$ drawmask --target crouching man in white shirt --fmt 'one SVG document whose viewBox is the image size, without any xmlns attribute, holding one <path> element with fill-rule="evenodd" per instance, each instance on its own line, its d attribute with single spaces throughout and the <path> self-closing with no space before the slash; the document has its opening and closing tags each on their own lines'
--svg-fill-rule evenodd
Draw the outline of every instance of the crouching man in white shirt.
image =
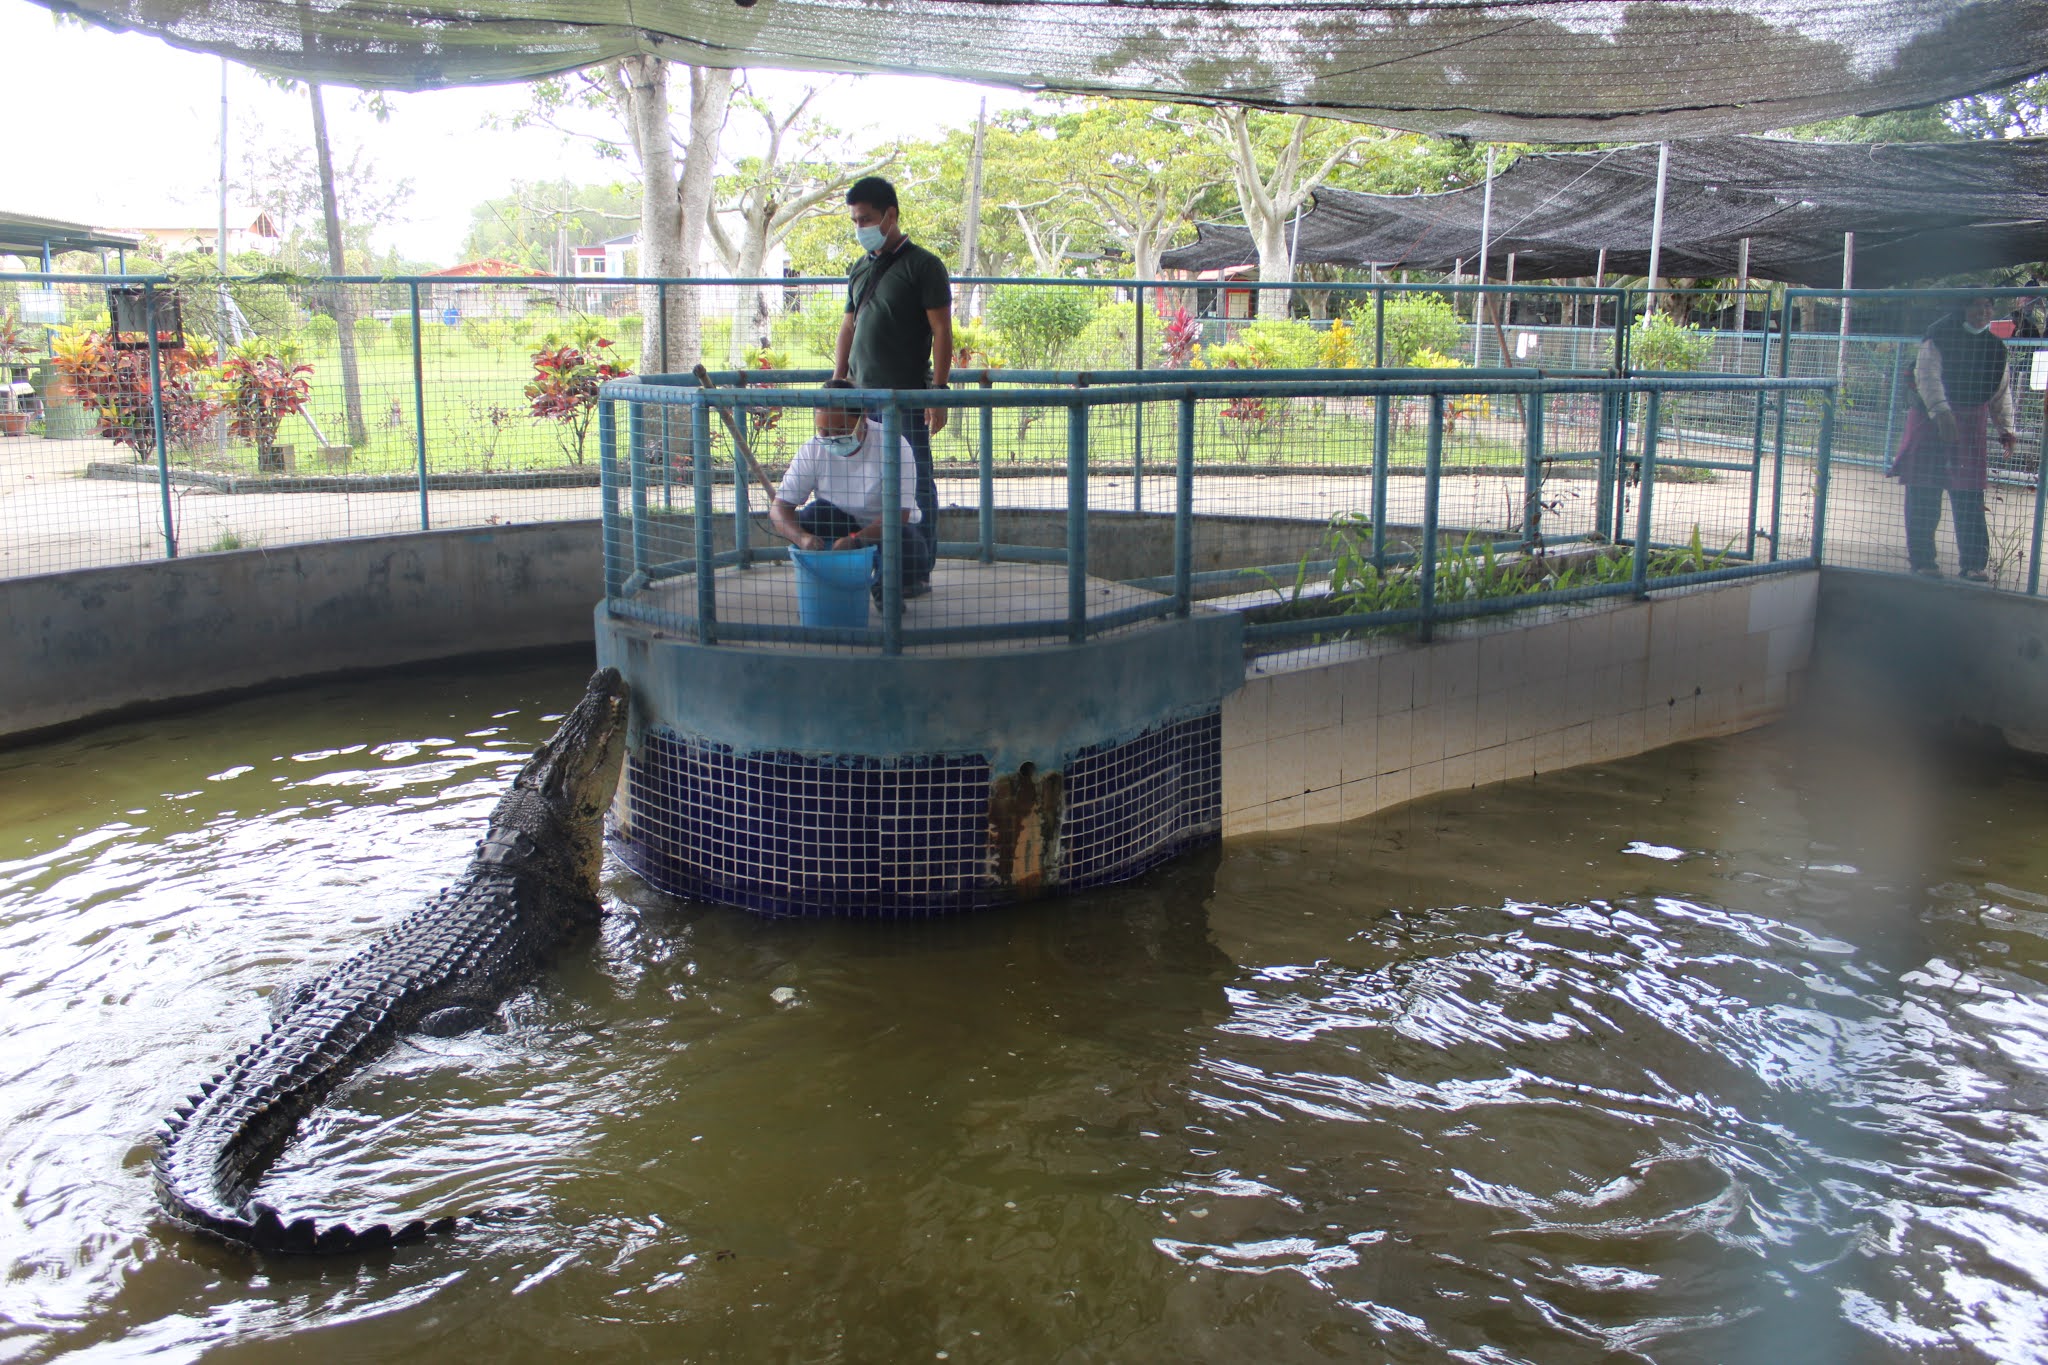
<svg viewBox="0 0 2048 1365">
<path fill-rule="evenodd" d="M 768 515 L 773 530 L 797 547 L 806 550 L 847 549 L 879 544 L 882 536 L 883 445 L 881 429 L 855 407 L 815 409 L 816 436 L 802 444 L 780 482 Z M 934 550 L 923 536 L 907 533 L 901 540 L 904 597 L 927 594 Z M 916 467 L 910 441 L 899 438 L 899 512 L 906 526 L 921 522 L 916 497 Z M 825 388 L 850 389 L 848 380 L 827 380 Z"/>
</svg>

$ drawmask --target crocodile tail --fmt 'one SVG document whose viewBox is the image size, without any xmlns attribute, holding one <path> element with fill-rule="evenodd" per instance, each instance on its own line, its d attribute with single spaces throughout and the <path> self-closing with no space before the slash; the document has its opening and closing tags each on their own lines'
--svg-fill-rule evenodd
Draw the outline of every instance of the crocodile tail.
<svg viewBox="0 0 2048 1365">
<path fill-rule="evenodd" d="M 304 1218 L 286 1221 L 275 1209 L 249 1199 L 247 1190 L 290 1136 L 300 1114 L 350 1068 L 349 1038 L 331 1034 L 305 1062 L 280 1068 L 272 1065 L 272 1034 L 246 1049 L 233 1065 L 174 1109 L 162 1130 L 153 1172 L 161 1202 L 174 1221 L 220 1240 L 260 1251 L 311 1254 L 369 1252 L 420 1241 L 455 1228 L 455 1218 L 353 1226 Z"/>
<path fill-rule="evenodd" d="M 204 1208 L 180 1196 L 159 1170 L 159 1185 L 166 1207 L 176 1221 L 199 1232 L 231 1244 L 266 1253 L 297 1254 L 345 1254 L 370 1253 L 420 1242 L 430 1237 L 454 1232 L 457 1221 L 453 1216 L 430 1220 L 418 1219 L 396 1226 L 382 1222 L 357 1229 L 345 1223 L 320 1224 L 308 1217 L 286 1222 L 277 1211 L 265 1205 L 252 1205 L 247 1215 Z"/>
</svg>

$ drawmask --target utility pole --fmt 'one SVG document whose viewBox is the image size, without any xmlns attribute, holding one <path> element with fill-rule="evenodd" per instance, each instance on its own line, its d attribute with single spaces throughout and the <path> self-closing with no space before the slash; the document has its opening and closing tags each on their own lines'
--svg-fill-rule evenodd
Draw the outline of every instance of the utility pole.
<svg viewBox="0 0 2048 1365">
<path fill-rule="evenodd" d="M 985 97 L 980 104 L 973 138 L 965 220 L 962 237 L 962 273 L 971 276 L 979 274 L 978 251 L 985 143 L 986 101 Z M 975 288 L 970 288 L 967 299 L 963 301 L 962 321 L 969 321 L 976 310 Z"/>
</svg>

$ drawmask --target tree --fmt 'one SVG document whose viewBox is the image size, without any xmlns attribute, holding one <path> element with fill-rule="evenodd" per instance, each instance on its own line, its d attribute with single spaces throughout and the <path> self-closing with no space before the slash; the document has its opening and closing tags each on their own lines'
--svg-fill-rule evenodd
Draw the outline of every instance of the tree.
<svg viewBox="0 0 2048 1365">
<path fill-rule="evenodd" d="M 2012 86 L 1956 100 L 1942 107 L 1942 120 L 1962 137 L 1974 140 L 2040 136 L 2048 133 L 2048 75 L 2041 75 Z"/>
<path fill-rule="evenodd" d="M 1088 100 L 1052 119 L 1059 136 L 1059 152 L 1077 191 L 1102 224 L 1120 239 L 1131 259 L 1134 278 L 1157 279 L 1160 256 L 1175 234 L 1205 207 L 1218 210 L 1218 187 L 1229 171 L 1228 161 L 1213 138 L 1190 139 L 1172 112 L 1161 106 L 1129 100 Z"/>
<path fill-rule="evenodd" d="M 1292 247 L 1287 233 L 1293 219 L 1312 195 L 1355 150 L 1373 140 L 1373 133 L 1345 132 L 1325 122 L 1303 116 L 1259 114 L 1234 105 L 1211 111 L 1206 121 L 1210 131 L 1227 151 L 1241 210 L 1257 251 L 1261 282 L 1292 282 L 1293 273 Z M 1285 318 L 1291 305 L 1288 290 L 1259 290 L 1258 315 L 1262 318 Z"/>
<path fill-rule="evenodd" d="M 769 253 L 786 239 L 797 220 L 832 199 L 840 190 L 863 176 L 881 172 L 894 162 L 895 152 L 889 148 L 864 161 L 855 157 L 844 134 L 807 114 L 820 88 L 808 86 L 787 113 L 779 114 L 766 100 L 744 90 L 734 96 L 738 105 L 761 120 L 765 140 L 759 153 L 742 159 L 718 184 L 716 200 L 739 220 L 739 236 L 729 235 L 714 212 L 706 223 L 715 250 L 725 269 L 737 279 L 760 279 Z M 760 285 L 740 286 L 727 362 L 736 369 L 744 364 L 749 343 L 766 345 L 769 314 Z"/>
<path fill-rule="evenodd" d="M 624 225 L 637 224 L 641 216 L 639 187 L 629 182 L 578 184 L 565 178 L 551 181 L 515 182 L 510 193 L 483 201 L 471 210 L 471 225 L 461 248 L 466 259 L 497 258 L 532 268 L 552 271 L 566 263 L 559 260 L 554 247 L 565 233 L 573 244 L 593 244 L 625 231 Z"/>
<path fill-rule="evenodd" d="M 517 126 L 534 122 L 595 145 L 600 156 L 624 158 L 629 150 L 640 171 L 640 274 L 663 278 L 685 278 L 697 274 L 707 231 L 719 143 L 737 72 L 688 66 L 689 110 L 681 137 L 673 127 L 669 60 L 642 53 L 532 85 L 529 107 L 511 121 Z M 700 359 L 701 301 L 695 289 L 672 295 L 666 328 L 662 324 L 660 301 L 651 285 L 642 304 L 643 328 L 640 366 L 643 372 L 685 372 Z M 597 113 L 608 122 L 604 132 L 592 132 L 570 121 L 577 111 Z"/>
<path fill-rule="evenodd" d="M 346 274 L 346 255 L 330 145 L 320 83 L 311 81 L 308 86 L 314 133 L 314 145 L 330 274 L 338 276 Z M 353 299 L 346 285 L 335 285 L 331 292 L 329 310 L 336 324 L 348 444 L 352 447 L 364 446 L 368 440 L 367 425 L 364 418 L 356 350 Z"/>
<path fill-rule="evenodd" d="M 349 274 L 352 249 L 360 266 L 367 270 L 370 232 L 392 218 L 414 190 L 409 179 L 387 184 L 366 161 L 364 149 L 357 147 L 347 162 L 337 165 L 327 126 L 322 86 L 306 84 L 312 121 L 313 162 L 309 169 L 300 146 L 252 143 L 244 156 L 241 192 L 252 202 L 293 227 L 276 265 L 309 268 L 311 273 Z M 355 341 L 353 296 L 348 287 L 336 285 L 326 291 L 321 305 L 336 321 L 347 437 L 352 446 L 367 442 Z M 318 254 L 310 253 L 296 226 L 317 212 L 322 225 Z M 388 106 L 380 95 L 366 95 L 363 106 L 381 120 L 388 117 Z M 297 82 L 281 81 L 282 88 L 297 89 Z"/>
</svg>

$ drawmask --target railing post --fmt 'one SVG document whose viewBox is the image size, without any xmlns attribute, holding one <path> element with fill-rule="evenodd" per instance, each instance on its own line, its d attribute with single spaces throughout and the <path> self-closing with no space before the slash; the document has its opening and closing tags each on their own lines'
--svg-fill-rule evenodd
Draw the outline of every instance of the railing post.
<svg viewBox="0 0 2048 1365">
<path fill-rule="evenodd" d="M 1439 501 L 1444 413 L 1444 394 L 1434 391 L 1429 397 L 1422 538 L 1419 549 L 1420 619 L 1418 626 L 1418 640 L 1428 643 L 1433 637 L 1436 578 Z"/>
<path fill-rule="evenodd" d="M 1660 413 L 1661 392 L 1652 388 L 1647 394 L 1642 455 L 1639 467 L 1640 481 L 1634 550 L 1633 587 L 1635 597 L 1639 600 L 1647 597 L 1650 540 L 1652 527 L 1653 493 Z"/>
<path fill-rule="evenodd" d="M 157 460 L 163 532 L 167 558 L 177 558 L 178 552 L 173 503 L 171 499 L 158 330 L 156 297 L 153 284 L 144 284 L 144 321 L 148 330 L 147 345 L 153 442 Z M 12 380 L 11 374 L 0 374 L 0 379 Z"/>
<path fill-rule="evenodd" d="M 1786 388 L 1778 392 L 1773 457 L 1772 506 L 1769 562 L 1776 563 L 1781 557 L 1780 551 L 1787 414 L 1791 391 Z M 1779 355 L 1779 378 L 1788 378 L 1791 349 L 1790 329 L 1795 310 L 1791 291 L 1788 291 L 1782 317 L 1782 328 Z"/>
<path fill-rule="evenodd" d="M 1543 390 L 1539 387 L 1525 395 L 1524 412 L 1525 434 L 1524 502 L 1522 522 L 1523 530 L 1522 544 L 1525 553 L 1533 553 L 1541 540 L 1542 491 L 1545 409 Z"/>
<path fill-rule="evenodd" d="M 1071 643 L 1083 643 L 1087 637 L 1087 531 L 1088 495 L 1087 408 L 1077 400 L 1069 403 L 1068 426 L 1068 505 L 1067 509 L 1068 637 Z"/>
<path fill-rule="evenodd" d="M 697 604 L 697 638 L 700 643 L 713 643 L 716 635 L 716 588 L 712 541 L 713 473 L 709 457 L 711 412 L 702 389 L 690 394 L 691 411 L 694 551 Z"/>
<path fill-rule="evenodd" d="M 903 417 L 898 401 L 893 394 L 883 412 L 882 440 L 884 457 L 881 496 L 881 556 L 883 653 L 898 656 L 902 651 L 902 546 L 901 481 L 904 476 L 901 461 Z"/>
<path fill-rule="evenodd" d="M 1812 522 L 1810 556 L 1817 567 L 1822 561 L 1828 492 L 1830 483 L 1832 442 L 1837 400 L 1840 395 L 1838 391 L 1829 394 L 1824 402 L 1816 456 L 1815 503 Z"/>
<path fill-rule="evenodd" d="M 1372 556 L 1376 572 L 1385 573 L 1385 537 L 1390 459 L 1391 425 L 1390 395 L 1383 392 L 1374 397 L 1374 441 L 1372 467 L 1371 510 Z"/>
<path fill-rule="evenodd" d="M 1144 420 L 1146 405 L 1141 402 L 1133 404 L 1133 514 L 1143 514 L 1144 442 Z M 1135 318 L 1134 360 L 1133 369 L 1140 371 L 1145 370 L 1144 320 L 1145 312 L 1143 283 L 1134 286 Z"/>
<path fill-rule="evenodd" d="M 1758 512 L 1760 507 L 1763 451 L 1763 432 L 1768 395 L 1760 385 L 1754 406 L 1752 459 L 1749 508 L 1745 531 L 1745 553 L 1748 560 L 1754 563 Z M 1768 378 L 1771 353 L 1772 317 L 1772 300 L 1766 292 L 1764 325 L 1760 340 L 1761 349 L 1758 375 L 1760 379 Z"/>
<path fill-rule="evenodd" d="M 619 598 L 623 592 L 625 578 L 617 480 L 617 422 L 615 401 L 600 401 L 597 416 L 600 464 L 601 518 L 603 539 L 605 590 L 608 601 Z"/>
<path fill-rule="evenodd" d="M 1616 442 L 1618 426 L 1614 414 L 1624 395 L 1611 390 L 1601 392 L 1599 400 L 1599 440 L 1595 508 L 1595 535 L 1610 544 L 1618 539 L 1618 527 L 1615 521 L 1615 490 L 1618 480 L 1620 458 Z"/>
<path fill-rule="evenodd" d="M 415 408 L 416 459 L 421 530 L 431 529 L 429 503 L 429 483 L 424 402 L 422 318 L 418 282 L 409 284 L 411 328 L 413 344 L 413 380 Z"/>
<path fill-rule="evenodd" d="M 978 411 L 978 469 L 979 479 L 978 534 L 980 559 L 984 564 L 993 563 L 995 558 L 993 451 L 993 408 L 985 401 Z M 992 390 L 992 379 L 985 368 L 979 381 L 979 387 L 986 397 Z"/>
<path fill-rule="evenodd" d="M 1374 364 L 1375 368 L 1385 368 L 1385 319 L 1386 287 L 1382 284 L 1375 287 L 1374 291 L 1375 313 L 1375 337 Z"/>
<path fill-rule="evenodd" d="M 628 407 L 628 457 L 632 560 L 634 574 L 644 574 L 652 562 L 648 540 L 648 477 L 647 444 L 642 404 L 635 402 Z M 600 422 L 605 417 L 601 407 Z"/>
<path fill-rule="evenodd" d="M 1187 616 L 1192 612 L 1192 560 L 1193 498 L 1192 494 L 1196 405 L 1191 394 L 1184 393 L 1177 402 L 1177 424 L 1174 589 L 1180 615 Z"/>
<path fill-rule="evenodd" d="M 2044 518 L 2044 473 L 2048 473 L 2048 399 L 2044 399 L 2044 410 L 2034 480 L 2034 507 L 2031 554 L 2029 562 L 2027 594 L 2038 597 L 2040 589 L 2040 563 L 2043 546 Z"/>
</svg>

